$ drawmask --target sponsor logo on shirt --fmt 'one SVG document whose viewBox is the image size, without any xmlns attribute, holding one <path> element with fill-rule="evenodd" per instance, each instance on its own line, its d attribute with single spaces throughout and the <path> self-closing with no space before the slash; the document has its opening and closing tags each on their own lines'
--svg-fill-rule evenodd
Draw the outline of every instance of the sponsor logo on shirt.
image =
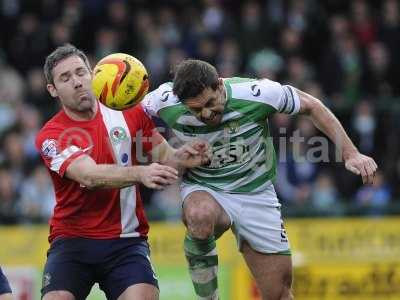
<svg viewBox="0 0 400 300">
<path fill-rule="evenodd" d="M 225 134 L 235 134 L 239 132 L 239 128 L 240 126 L 239 121 L 235 120 L 234 121 L 230 121 L 224 128 Z"/>
<path fill-rule="evenodd" d="M 124 128 L 118 126 L 112 128 L 109 133 L 110 136 L 113 144 L 117 144 L 127 140 L 127 134 Z"/>
<path fill-rule="evenodd" d="M 128 164 L 129 156 L 127 153 L 123 153 L 121 156 L 121 160 L 122 164 L 126 166 Z"/>
<path fill-rule="evenodd" d="M 251 87 L 252 95 L 255 97 L 259 97 L 261 95 L 261 91 L 257 84 L 253 84 Z"/>
<path fill-rule="evenodd" d="M 44 156 L 48 158 L 54 158 L 57 154 L 57 141 L 53 139 L 46 139 L 42 144 L 41 151 Z"/>
<path fill-rule="evenodd" d="M 42 286 L 43 288 L 47 286 L 51 283 L 51 277 L 50 273 L 46 273 L 43 275 Z"/>
</svg>

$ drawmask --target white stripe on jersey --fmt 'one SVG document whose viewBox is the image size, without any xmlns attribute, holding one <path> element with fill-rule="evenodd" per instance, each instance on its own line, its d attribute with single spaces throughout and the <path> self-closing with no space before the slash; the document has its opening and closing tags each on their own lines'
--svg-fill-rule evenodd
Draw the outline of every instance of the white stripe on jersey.
<svg viewBox="0 0 400 300">
<path fill-rule="evenodd" d="M 132 141 L 129 129 L 122 112 L 110 109 L 101 104 L 100 107 L 102 114 L 104 123 L 107 129 L 109 136 L 109 145 L 113 148 L 114 159 L 119 166 L 131 166 L 132 164 L 131 152 L 132 146 Z M 136 186 L 131 186 L 120 189 L 121 228 L 121 232 L 120 237 L 138 237 L 140 234 L 134 230 L 140 225 L 136 215 Z M 114 143 L 110 135 L 112 129 L 115 129 L 119 127 L 123 129 L 126 135 L 126 139 Z"/>
</svg>

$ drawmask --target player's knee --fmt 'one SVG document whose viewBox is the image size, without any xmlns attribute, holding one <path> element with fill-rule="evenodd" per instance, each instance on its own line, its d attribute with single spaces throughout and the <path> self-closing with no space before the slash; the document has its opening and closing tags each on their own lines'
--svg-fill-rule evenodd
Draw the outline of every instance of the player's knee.
<svg viewBox="0 0 400 300">
<path fill-rule="evenodd" d="M 265 300 L 292 300 L 294 299 L 291 287 L 292 285 L 292 277 L 290 274 L 286 274 L 281 277 L 280 281 L 277 281 L 275 285 L 272 287 L 268 284 L 263 285 L 259 286 L 260 291 L 262 295 L 262 299 Z"/>
<path fill-rule="evenodd" d="M 11 293 L 4 293 L 6 294 L 1 294 L 0 296 L 0 300 L 13 300 L 13 297 Z"/>
<path fill-rule="evenodd" d="M 215 222 L 213 212 L 211 208 L 206 205 L 202 205 L 196 206 L 195 205 L 186 207 L 185 212 L 185 223 L 187 227 L 189 232 L 193 237 L 201 239 L 205 239 L 214 234 L 214 230 Z"/>
<path fill-rule="evenodd" d="M 283 277 L 282 282 L 282 291 L 281 295 L 280 300 L 293 300 L 294 298 L 292 292 L 292 276 L 291 274 L 287 274 Z"/>
<path fill-rule="evenodd" d="M 43 300 L 75 300 L 75 298 L 72 293 L 71 293 L 67 291 L 50 291 L 52 292 L 48 292 L 43 296 Z"/>
</svg>

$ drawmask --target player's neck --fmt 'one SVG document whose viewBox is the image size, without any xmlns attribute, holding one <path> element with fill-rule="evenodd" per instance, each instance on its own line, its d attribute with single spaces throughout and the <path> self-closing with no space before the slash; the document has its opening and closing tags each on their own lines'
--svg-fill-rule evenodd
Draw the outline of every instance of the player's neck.
<svg viewBox="0 0 400 300">
<path fill-rule="evenodd" d="M 63 107 L 64 111 L 69 118 L 75 121 L 89 121 L 95 118 L 96 115 L 99 108 L 98 107 L 98 102 L 96 101 L 95 100 L 93 106 L 89 109 L 82 112 L 74 110 L 69 109 L 66 107 L 65 106 Z"/>
</svg>

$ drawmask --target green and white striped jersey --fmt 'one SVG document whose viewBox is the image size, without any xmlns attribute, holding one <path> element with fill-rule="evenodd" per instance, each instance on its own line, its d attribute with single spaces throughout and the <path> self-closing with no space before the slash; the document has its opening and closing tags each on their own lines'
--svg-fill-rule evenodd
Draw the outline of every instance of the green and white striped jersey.
<svg viewBox="0 0 400 300">
<path fill-rule="evenodd" d="M 227 100 L 221 124 L 214 126 L 210 126 L 198 120 L 172 92 L 172 83 L 164 83 L 157 89 L 148 94 L 142 102 L 145 111 L 150 115 L 160 117 L 173 131 L 181 142 L 187 142 L 194 138 L 198 138 L 208 141 L 212 147 L 213 157 L 209 165 L 191 169 L 186 172 L 183 180 L 187 183 L 203 185 L 215 190 L 233 193 L 250 193 L 261 192 L 270 184 L 276 173 L 276 157 L 272 141 L 269 134 L 268 117 L 276 112 L 291 114 L 297 113 L 301 107 L 298 95 L 293 87 L 265 79 L 260 80 L 243 78 L 229 78 L 224 80 L 224 85 L 226 90 Z"/>
</svg>

